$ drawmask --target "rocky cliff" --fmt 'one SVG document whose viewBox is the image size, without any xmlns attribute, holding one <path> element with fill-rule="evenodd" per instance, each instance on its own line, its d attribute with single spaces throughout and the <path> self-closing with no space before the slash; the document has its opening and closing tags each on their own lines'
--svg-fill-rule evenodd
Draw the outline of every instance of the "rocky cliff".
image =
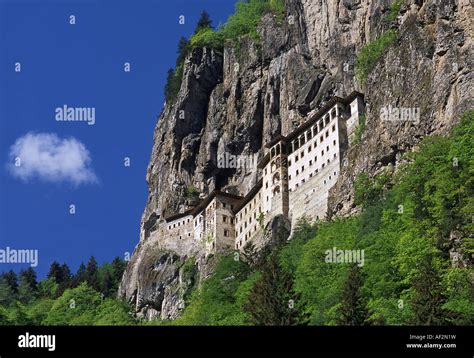
<svg viewBox="0 0 474 358">
<path fill-rule="evenodd" d="M 217 157 L 225 152 L 237 155 L 263 154 L 263 145 L 277 135 L 289 133 L 333 95 L 344 96 L 355 90 L 363 92 L 367 103 L 366 127 L 360 144 L 350 148 L 338 181 L 329 194 L 329 215 L 350 215 L 356 211 L 352 199 L 353 180 L 362 170 L 372 175 L 387 165 L 397 165 L 401 154 L 415 147 L 423 136 L 446 133 L 457 120 L 460 113 L 472 107 L 472 41 L 474 12 L 469 0 L 406 0 L 395 18 L 389 18 L 392 0 L 286 0 L 286 20 L 282 22 L 272 14 L 264 15 L 258 29 L 260 42 L 243 37 L 238 48 L 228 46 L 221 52 L 205 48 L 193 50 L 186 58 L 182 84 L 176 100 L 165 104 L 154 131 L 154 143 L 146 178 L 149 186 L 148 200 L 143 215 L 140 239 L 124 275 L 119 294 L 134 303 L 138 312 L 146 317 L 176 318 L 183 306 L 186 294 L 212 271 L 212 259 L 206 260 L 198 248 L 188 245 L 179 245 L 168 238 L 152 235 L 155 225 L 166 216 L 186 210 L 196 201 L 188 194 L 191 186 L 203 196 L 217 188 L 241 195 L 246 194 L 256 181 L 256 173 L 242 169 L 217 169 Z M 360 48 L 388 29 L 396 30 L 396 43 L 389 47 L 363 84 L 356 82 L 355 64 Z M 420 122 L 389 122 L 380 120 L 380 108 L 390 106 L 420 108 Z"/>
</svg>

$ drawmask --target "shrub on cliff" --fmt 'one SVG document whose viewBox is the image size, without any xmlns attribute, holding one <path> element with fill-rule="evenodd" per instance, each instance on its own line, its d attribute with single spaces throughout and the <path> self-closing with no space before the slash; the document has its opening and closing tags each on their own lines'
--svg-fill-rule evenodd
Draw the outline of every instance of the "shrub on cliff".
<svg viewBox="0 0 474 358">
<path fill-rule="evenodd" d="M 362 84 L 364 84 L 369 74 L 373 69 L 388 47 L 395 42 L 397 37 L 396 33 L 392 28 L 383 33 L 376 39 L 368 43 L 363 47 L 362 47 L 357 56 L 355 68 L 357 80 Z"/>
</svg>

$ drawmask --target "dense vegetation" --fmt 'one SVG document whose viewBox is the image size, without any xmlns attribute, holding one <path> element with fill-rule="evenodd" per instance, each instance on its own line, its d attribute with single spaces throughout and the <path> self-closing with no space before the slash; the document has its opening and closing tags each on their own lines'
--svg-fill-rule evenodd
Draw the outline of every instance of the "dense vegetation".
<svg viewBox="0 0 474 358">
<path fill-rule="evenodd" d="M 369 74 L 374 68 L 377 63 L 389 46 L 395 42 L 397 37 L 396 32 L 392 29 L 386 31 L 381 34 L 374 40 L 368 43 L 362 47 L 357 56 L 355 68 L 357 80 L 362 84 L 364 84 Z"/>
<path fill-rule="evenodd" d="M 268 12 L 275 14 L 280 21 L 283 20 L 285 11 L 284 0 L 249 0 L 237 2 L 234 14 L 229 17 L 226 23 L 221 26 L 217 29 L 213 28 L 211 19 L 206 11 L 203 11 L 199 19 L 194 32 L 189 40 L 184 37 L 181 38 L 178 45 L 178 53 L 175 69 L 169 69 L 168 73 L 167 82 L 165 86 L 165 97 L 167 101 L 171 101 L 175 100 L 181 84 L 184 64 L 184 60 L 191 50 L 205 47 L 214 49 L 219 51 L 223 50 L 225 44 L 239 48 L 239 39 L 244 36 L 248 36 L 255 41 L 259 41 L 257 27 L 260 22 L 262 15 Z"/>
<path fill-rule="evenodd" d="M 474 212 L 474 111 L 468 111 L 450 137 L 430 137 L 423 140 L 416 151 L 405 156 L 408 163 L 396 169 L 388 169 L 373 179 L 362 173 L 355 182 L 355 202 L 363 209 L 358 216 L 326 222 L 301 221 L 289 243 L 283 242 L 264 255 L 260 262 L 249 262 L 251 255 L 230 256 L 222 258 L 213 276 L 191 295 L 182 317 L 174 322 L 154 322 L 154 324 L 216 325 L 237 324 L 295 325 L 300 324 L 329 325 L 425 325 L 474 324 L 474 275 L 471 256 L 474 252 L 472 212 Z M 335 247 L 339 249 L 364 250 L 364 265 L 325 262 L 325 252 Z M 450 252 L 455 248 L 466 262 L 453 266 L 450 260 Z M 454 234 L 460 238 L 456 245 L 450 238 Z"/>
<path fill-rule="evenodd" d="M 130 310 L 127 304 L 116 298 L 119 283 L 125 267 L 125 262 L 118 258 L 114 259 L 111 264 L 107 263 L 99 267 L 92 256 L 86 265 L 81 264 L 74 276 L 67 265 L 53 262 L 46 278 L 37 283 L 36 272 L 31 268 L 21 271 L 18 276 L 12 271 L 4 273 L 0 276 L 0 325 L 125 325 L 135 323 L 129 312 Z"/>
</svg>

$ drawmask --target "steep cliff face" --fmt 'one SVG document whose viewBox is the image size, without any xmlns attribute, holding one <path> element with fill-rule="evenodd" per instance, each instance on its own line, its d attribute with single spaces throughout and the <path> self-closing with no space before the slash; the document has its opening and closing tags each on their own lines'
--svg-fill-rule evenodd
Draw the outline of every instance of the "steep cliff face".
<svg viewBox="0 0 474 358">
<path fill-rule="evenodd" d="M 192 285 L 197 284 L 211 272 L 214 260 L 206 260 L 200 249 L 191 245 L 181 245 L 166 237 L 158 237 L 153 226 L 168 215 L 183 211 L 194 203 L 188 192 L 190 187 L 196 188 L 203 197 L 216 188 L 240 195 L 246 194 L 256 181 L 256 172 L 244 169 L 221 169 L 217 167 L 217 157 L 225 152 L 237 155 L 263 154 L 263 145 L 277 135 L 289 133 L 333 95 L 344 96 L 355 90 L 365 93 L 367 104 L 367 125 L 360 144 L 350 148 L 338 181 L 331 190 L 328 209 L 331 215 L 349 215 L 355 211 L 352 201 L 352 184 L 357 174 L 363 171 L 374 174 L 386 165 L 396 165 L 401 153 L 410 150 L 425 135 L 446 133 L 465 109 L 472 108 L 472 20 L 474 14 L 468 0 L 408 0 L 401 8 L 399 16 L 393 21 L 387 21 L 391 0 L 286 0 L 286 21 L 282 23 L 272 14 L 264 15 L 259 27 L 260 43 L 242 37 L 238 50 L 227 46 L 222 53 L 208 49 L 196 49 L 186 58 L 182 85 L 175 102 L 166 104 L 155 128 L 153 149 L 147 173 L 149 196 L 143 215 L 140 239 L 122 280 L 119 294 L 133 302 L 140 313 L 147 317 L 176 318 L 184 303 L 184 297 Z M 363 45 L 391 27 L 397 32 L 397 40 L 380 59 L 364 85 L 356 83 L 354 66 L 357 54 Z M 420 122 L 388 122 L 380 120 L 380 108 L 390 106 L 420 108 Z M 188 276 L 189 266 L 184 261 L 195 264 L 196 274 Z"/>
</svg>

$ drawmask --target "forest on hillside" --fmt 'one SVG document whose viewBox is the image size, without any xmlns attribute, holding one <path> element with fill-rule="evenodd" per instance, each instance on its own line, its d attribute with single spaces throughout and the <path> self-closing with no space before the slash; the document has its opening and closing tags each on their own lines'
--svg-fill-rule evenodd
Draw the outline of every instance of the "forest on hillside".
<svg viewBox="0 0 474 358">
<path fill-rule="evenodd" d="M 125 302 L 116 298 L 116 292 L 126 263 L 118 258 L 99 267 L 93 258 L 73 275 L 66 264 L 53 263 L 46 279 L 37 282 L 33 269 L 22 271 L 18 277 L 12 270 L 0 276 L 0 324 L 69 325 L 353 325 L 472 325 L 474 321 L 474 272 L 473 268 L 474 242 L 474 110 L 465 112 L 448 137 L 425 137 L 416 149 L 404 155 L 403 163 L 395 168 L 389 166 L 374 178 L 361 174 L 355 182 L 355 202 L 360 209 L 360 215 L 323 222 L 300 221 L 289 241 L 283 240 L 257 257 L 250 245 L 243 254 L 234 253 L 220 257 L 213 275 L 198 287 L 197 270 L 191 257 L 183 266 L 183 280 L 189 280 L 192 288 L 185 293 L 186 305 L 178 320 L 142 322 L 134 316 L 133 309 Z M 364 251 L 364 264 L 327 262 L 325 253 L 333 247 Z"/>
</svg>

